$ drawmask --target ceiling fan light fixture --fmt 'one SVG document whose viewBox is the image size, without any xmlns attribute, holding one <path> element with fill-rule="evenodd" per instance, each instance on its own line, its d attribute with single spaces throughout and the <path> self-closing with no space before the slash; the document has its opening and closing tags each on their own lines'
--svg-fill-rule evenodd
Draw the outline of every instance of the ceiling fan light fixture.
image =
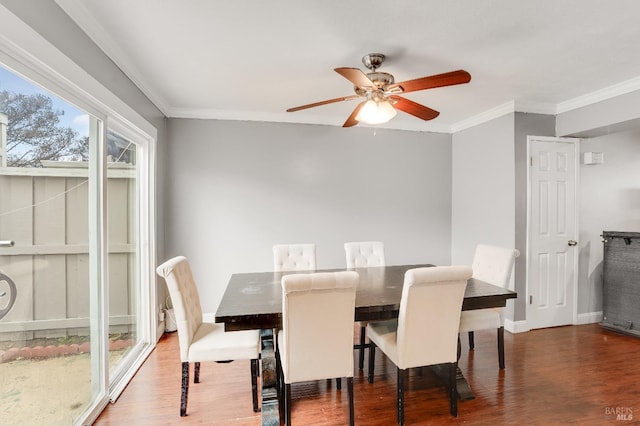
<svg viewBox="0 0 640 426">
<path fill-rule="evenodd" d="M 375 100 L 371 99 L 366 101 L 355 118 L 357 121 L 369 124 L 380 124 L 385 123 L 392 119 L 397 113 L 394 107 L 386 100 L 381 100 L 377 99 Z"/>
<path fill-rule="evenodd" d="M 359 99 L 360 101 L 341 127 L 351 127 L 356 125 L 360 122 L 371 124 L 377 124 L 386 123 L 394 117 L 398 110 L 422 120 L 426 121 L 434 119 L 439 116 L 440 112 L 398 95 L 412 92 L 467 83 L 471 80 L 471 76 L 467 71 L 459 70 L 407 80 L 396 83 L 393 75 L 377 70 L 385 59 L 385 55 L 378 53 L 371 53 L 362 58 L 363 64 L 371 71 L 366 74 L 358 68 L 346 67 L 334 68 L 336 72 L 353 84 L 355 94 L 299 106 L 287 109 L 286 112 L 292 112 L 348 100 Z"/>
</svg>

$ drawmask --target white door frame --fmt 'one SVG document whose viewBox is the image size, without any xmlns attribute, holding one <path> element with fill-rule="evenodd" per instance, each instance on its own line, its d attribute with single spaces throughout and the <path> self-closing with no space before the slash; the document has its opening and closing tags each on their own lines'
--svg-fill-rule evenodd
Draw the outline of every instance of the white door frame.
<svg viewBox="0 0 640 426">
<path fill-rule="evenodd" d="M 580 157 L 580 138 L 530 136 L 528 134 L 527 139 L 527 202 L 526 243 L 526 283 L 525 306 L 525 314 L 528 318 L 529 307 L 530 283 L 530 276 L 531 272 L 530 268 L 531 248 L 530 250 L 531 240 L 530 236 L 531 228 L 531 213 L 532 209 L 531 192 L 531 145 L 535 141 L 566 143 L 573 144 L 574 148 L 575 166 L 574 178 L 575 182 L 574 212 L 575 234 L 577 240 L 579 233 L 579 179 Z M 574 256 L 572 280 L 573 291 L 572 310 L 572 318 L 573 324 L 578 324 L 577 320 L 578 282 L 579 251 L 580 245 L 578 240 L 577 251 Z M 532 329 L 527 317 L 527 329 Z"/>
</svg>

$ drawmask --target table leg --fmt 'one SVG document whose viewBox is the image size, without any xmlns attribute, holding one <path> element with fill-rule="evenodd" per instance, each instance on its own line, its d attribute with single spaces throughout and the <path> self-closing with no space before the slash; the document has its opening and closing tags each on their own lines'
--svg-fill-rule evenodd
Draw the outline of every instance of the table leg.
<svg viewBox="0 0 640 426">
<path fill-rule="evenodd" d="M 276 364 L 274 335 L 272 330 L 261 330 L 261 390 L 262 402 L 261 417 L 263 426 L 275 426 L 280 424 L 280 419 L 277 390 L 276 385 Z"/>
<path fill-rule="evenodd" d="M 466 379 L 457 365 L 456 367 L 456 385 L 458 394 L 458 398 L 462 401 L 471 400 L 476 399 Z M 461 345 L 460 334 L 458 334 L 458 340 L 457 361 L 459 362 L 461 355 Z"/>
<path fill-rule="evenodd" d="M 468 383 L 466 379 L 462 373 L 459 367 L 457 367 L 456 374 L 456 383 L 458 395 L 459 400 L 463 401 L 472 400 L 476 398 Z"/>
<path fill-rule="evenodd" d="M 466 379 L 461 371 L 459 367 L 456 367 L 456 384 L 458 396 L 459 400 L 464 401 L 476 399 Z M 442 379 L 445 380 L 445 383 L 448 383 L 448 369 L 443 367 L 442 365 L 432 366 L 432 370 Z M 457 357 L 459 362 L 461 354 L 461 347 L 460 336 L 458 336 L 458 340 Z"/>
<path fill-rule="evenodd" d="M 462 373 L 459 367 L 457 367 L 456 372 L 456 384 L 458 395 L 458 399 L 462 401 L 472 400 L 476 398 L 475 397 L 466 379 Z M 443 367 L 445 365 L 436 365 L 431 367 L 435 374 L 442 379 L 446 383 L 448 383 L 448 369 Z"/>
</svg>

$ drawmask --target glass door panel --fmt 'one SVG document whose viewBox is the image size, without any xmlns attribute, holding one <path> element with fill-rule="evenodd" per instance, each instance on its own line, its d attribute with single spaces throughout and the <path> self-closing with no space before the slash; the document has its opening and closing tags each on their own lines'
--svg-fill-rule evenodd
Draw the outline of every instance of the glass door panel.
<svg viewBox="0 0 640 426">
<path fill-rule="evenodd" d="M 89 122 L 96 119 L 5 69 L 0 67 L 0 242 L 0 292 L 0 416 L 3 424 L 72 424 L 93 401 L 100 390 L 96 383 L 100 342 L 91 341 L 95 304 L 91 300 L 89 224 L 89 145 L 97 143 L 98 133 L 90 134 Z"/>
<path fill-rule="evenodd" d="M 107 193 L 109 285 L 109 365 L 111 382 L 117 380 L 128 368 L 141 347 L 140 318 L 141 313 L 140 229 L 140 196 L 137 157 L 137 145 L 110 129 L 107 133 Z"/>
</svg>

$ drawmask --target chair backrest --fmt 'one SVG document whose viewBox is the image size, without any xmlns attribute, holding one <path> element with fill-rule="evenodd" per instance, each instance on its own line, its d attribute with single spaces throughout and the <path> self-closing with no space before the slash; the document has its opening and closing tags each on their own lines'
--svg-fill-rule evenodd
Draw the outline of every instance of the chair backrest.
<svg viewBox="0 0 640 426">
<path fill-rule="evenodd" d="M 290 271 L 307 270 L 311 271 L 316 270 L 316 251 L 315 244 L 286 244 L 282 245 L 273 245 L 274 263 L 274 271 Z"/>
<path fill-rule="evenodd" d="M 385 266 L 386 264 L 384 250 L 384 244 L 381 242 L 346 242 L 344 246 L 346 254 L 346 260 L 347 268 L 367 267 L 376 266 Z"/>
<path fill-rule="evenodd" d="M 156 268 L 157 274 L 165 279 L 170 296 L 174 311 L 179 339 L 181 362 L 188 362 L 188 352 L 194 335 L 202 323 L 202 311 L 198 291 L 187 259 L 183 256 L 180 256 L 172 258 Z"/>
<path fill-rule="evenodd" d="M 472 266 L 473 272 L 473 277 L 504 288 L 510 288 L 511 276 L 515 259 L 519 254 L 519 250 L 484 244 L 479 244 L 476 248 Z"/>
<path fill-rule="evenodd" d="M 287 275 L 281 280 L 283 297 L 282 318 L 282 343 L 285 347 L 280 349 L 285 379 L 288 383 L 329 378 L 353 377 L 353 325 L 355 317 L 355 296 L 359 278 L 355 271 L 341 271 Z"/>
<path fill-rule="evenodd" d="M 467 281 L 473 274 L 469 266 L 440 266 L 410 269 L 406 272 L 400 306 L 397 335 L 398 366 L 402 369 L 428 365 L 455 362 L 457 357 L 458 334 L 460 317 Z"/>
</svg>

